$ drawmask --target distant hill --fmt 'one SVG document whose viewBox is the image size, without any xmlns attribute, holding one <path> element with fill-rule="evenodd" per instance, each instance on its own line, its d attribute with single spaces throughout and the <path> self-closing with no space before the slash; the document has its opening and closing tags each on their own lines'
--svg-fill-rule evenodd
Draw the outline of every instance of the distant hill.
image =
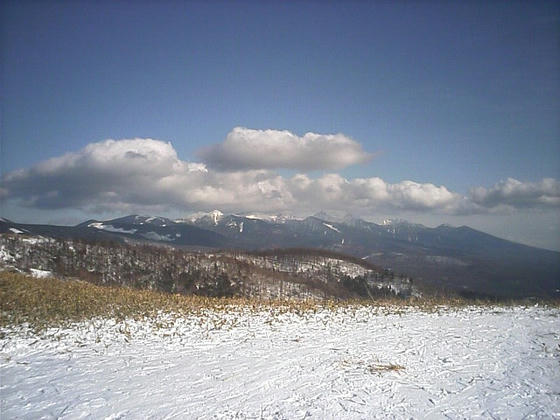
<svg viewBox="0 0 560 420">
<path fill-rule="evenodd" d="M 261 250 L 279 248 L 316 248 L 345 253 L 398 273 L 412 277 L 416 283 L 431 291 L 452 290 L 468 296 L 519 297 L 535 296 L 544 297 L 560 297 L 560 253 L 536 248 L 501 239 L 465 226 L 455 227 L 444 225 L 433 228 L 401 221 L 389 221 L 379 224 L 349 217 L 336 221 L 324 213 L 302 219 L 251 215 L 226 215 L 217 211 L 182 220 L 172 220 L 161 217 L 133 215 L 107 221 L 89 220 L 74 227 L 45 225 L 19 224 L 3 219 L 0 223 L 0 231 L 63 238 L 159 244 L 180 248 Z"/>
<path fill-rule="evenodd" d="M 288 249 L 271 252 L 223 251 L 201 252 L 142 244 L 108 243 L 38 237 L 30 237 L 24 234 L 6 234 L 0 236 L 0 269 L 27 273 L 37 277 L 77 278 L 97 284 L 114 285 L 192 295 L 227 297 L 232 296 L 266 299 L 274 298 L 289 299 L 333 299 L 389 297 L 404 298 L 420 294 L 409 279 L 379 268 L 365 261 L 341 254 L 323 250 Z"/>
</svg>

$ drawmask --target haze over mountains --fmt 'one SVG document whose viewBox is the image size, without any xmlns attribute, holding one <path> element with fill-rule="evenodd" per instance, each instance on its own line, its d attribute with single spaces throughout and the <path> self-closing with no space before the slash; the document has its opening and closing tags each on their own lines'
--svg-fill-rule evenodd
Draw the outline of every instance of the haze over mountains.
<svg viewBox="0 0 560 420">
<path fill-rule="evenodd" d="M 306 248 L 321 248 L 340 252 L 364 259 L 372 263 L 412 277 L 415 282 L 435 291 L 450 290 L 472 296 L 517 297 L 535 296 L 552 297 L 560 295 L 560 253 L 531 247 L 498 238 L 465 226 L 455 227 L 444 225 L 433 228 L 401 221 L 386 220 L 382 225 L 350 217 L 337 218 L 321 213 L 302 219 L 285 216 L 227 215 L 217 210 L 209 213 L 201 213 L 187 219 L 173 220 L 161 217 L 132 215 L 107 221 L 89 220 L 75 226 L 64 226 L 21 224 L 3 219 L 0 223 L 0 231 L 63 238 L 158 243 L 173 247 L 237 249 Z"/>
</svg>

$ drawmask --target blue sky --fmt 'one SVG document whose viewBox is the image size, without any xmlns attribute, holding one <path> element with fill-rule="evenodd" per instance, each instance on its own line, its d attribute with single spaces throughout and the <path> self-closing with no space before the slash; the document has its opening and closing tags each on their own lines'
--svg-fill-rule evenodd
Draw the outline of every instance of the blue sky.
<svg viewBox="0 0 560 420">
<path fill-rule="evenodd" d="M 38 185 L 32 168 L 50 158 L 83 150 L 87 145 L 110 139 L 148 138 L 170 142 L 180 162 L 202 162 L 201 149 L 222 144 L 236 126 L 257 130 L 286 130 L 301 139 L 308 132 L 328 135 L 340 133 L 374 156 L 340 168 L 293 166 L 275 162 L 264 168 L 286 179 L 303 172 L 313 181 L 333 172 L 347 180 L 380 177 L 401 198 L 405 180 L 442 187 L 478 208 L 444 205 L 400 199 L 378 206 L 372 201 L 348 210 L 372 218 L 396 215 L 430 224 L 441 222 L 464 223 L 519 241 L 560 249 L 560 222 L 557 191 L 560 172 L 560 7 L 558 2 L 290 2 L 119 2 L 5 2 L 2 6 L 2 171 L 4 178 L 2 210 L 6 217 L 71 223 L 83 215 L 98 215 L 155 210 L 174 215 L 222 204 L 214 199 L 184 200 L 169 196 L 174 205 L 150 208 L 158 197 L 164 202 L 167 196 L 161 192 L 135 201 L 134 196 L 113 209 L 68 196 L 74 190 L 45 185 L 61 197 L 59 207 L 19 193 L 27 187 L 5 179 L 17 169 L 26 170 L 27 184 Z M 284 141 L 265 131 L 256 141 Z M 257 210 L 288 211 L 288 203 Z M 223 207 L 241 211 L 248 208 L 224 202 Z M 511 229 L 512 223 L 528 223 L 534 227 Z M 232 196 L 259 205 L 237 191 Z M 317 207 L 325 207 L 329 201 L 317 198 Z M 471 191 L 479 187 L 487 189 L 475 197 Z M 297 211 L 317 210 L 310 203 Z M 295 198 L 293 181 L 288 192 Z M 206 178 L 199 183 L 220 182 Z M 507 183 L 511 177 L 521 184 Z M 220 183 L 220 191 L 230 191 Z"/>
</svg>

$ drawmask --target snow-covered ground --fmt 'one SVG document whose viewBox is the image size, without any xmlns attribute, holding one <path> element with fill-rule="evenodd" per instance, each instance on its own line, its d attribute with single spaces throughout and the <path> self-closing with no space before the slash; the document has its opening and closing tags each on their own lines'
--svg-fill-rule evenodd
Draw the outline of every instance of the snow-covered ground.
<svg viewBox="0 0 560 420">
<path fill-rule="evenodd" d="M 32 276 L 36 278 L 46 278 L 51 277 L 53 276 L 52 272 L 47 270 L 43 270 L 31 268 L 30 271 Z"/>
<path fill-rule="evenodd" d="M 176 319 L 168 314 L 162 314 L 155 320 L 121 322 L 99 319 L 62 330 L 50 330 L 42 337 L 21 329 L 2 330 L 0 376 L 1 380 L 2 418 L 108 418 L 112 419 L 179 418 L 431 418 L 559 418 L 560 411 L 560 310 L 537 307 L 445 309 L 430 313 L 412 309 L 369 308 L 325 310 L 305 315 L 268 312 L 252 313 L 239 309 L 226 313 L 209 311 L 205 314 Z"/>
</svg>

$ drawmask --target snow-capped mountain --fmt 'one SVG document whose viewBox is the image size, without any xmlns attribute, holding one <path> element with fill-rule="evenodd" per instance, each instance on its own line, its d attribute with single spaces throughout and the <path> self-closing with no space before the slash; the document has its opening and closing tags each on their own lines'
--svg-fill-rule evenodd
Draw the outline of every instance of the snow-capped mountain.
<svg viewBox="0 0 560 420">
<path fill-rule="evenodd" d="M 458 289 L 473 294 L 500 296 L 557 295 L 560 288 L 560 253 L 531 247 L 504 240 L 464 226 L 454 227 L 443 225 L 433 228 L 400 220 L 387 220 L 381 225 L 346 215 L 341 218 L 333 218 L 326 214 L 319 214 L 301 219 L 283 216 L 266 216 L 255 214 L 240 215 L 226 214 L 216 210 L 209 213 L 201 213 L 177 220 L 160 217 L 133 215 L 107 221 L 89 220 L 74 227 L 62 226 L 19 224 L 6 220 L 0 221 L 0 232 L 15 234 L 42 235 L 47 237 L 158 243 L 176 247 L 188 247 L 232 249 L 321 248 L 345 253 L 410 276 L 429 287 Z"/>
<path fill-rule="evenodd" d="M 176 222 L 183 223 L 188 223 L 200 225 L 206 224 L 207 225 L 217 225 L 225 215 L 219 210 L 214 210 L 210 212 L 196 212 L 184 218 L 175 220 Z M 261 213 L 249 213 L 245 214 L 235 214 L 227 215 L 253 220 L 259 220 L 274 223 L 283 223 L 290 220 L 301 220 L 301 218 L 286 214 L 279 214 L 273 215 Z"/>
<path fill-rule="evenodd" d="M 183 219 L 178 219 L 174 221 L 178 223 L 183 223 L 216 225 L 221 219 L 224 215 L 220 210 L 214 210 L 208 213 L 202 212 L 195 213 Z"/>
</svg>

